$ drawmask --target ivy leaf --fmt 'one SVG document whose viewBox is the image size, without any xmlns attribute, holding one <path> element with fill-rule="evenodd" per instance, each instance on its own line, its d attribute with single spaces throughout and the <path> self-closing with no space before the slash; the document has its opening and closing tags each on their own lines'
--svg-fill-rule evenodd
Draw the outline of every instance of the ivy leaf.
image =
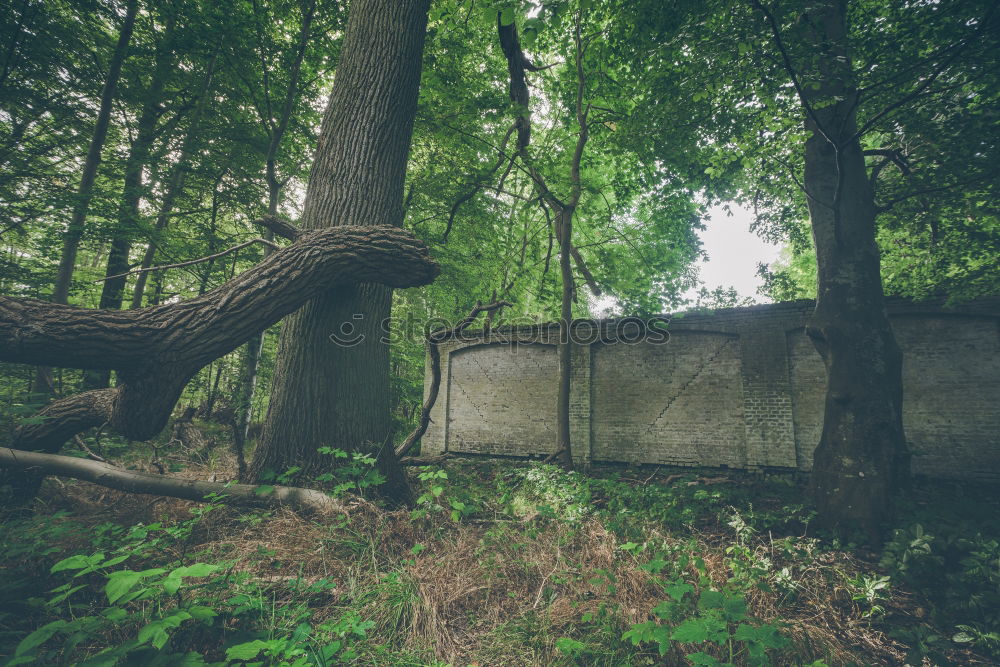
<svg viewBox="0 0 1000 667">
<path fill-rule="evenodd" d="M 700 618 L 694 618 L 686 621 L 677 627 L 670 635 L 670 639 L 683 643 L 704 643 L 708 638 L 708 629 L 704 620 Z"/>
<path fill-rule="evenodd" d="M 244 643 L 231 647 L 226 650 L 226 656 L 228 660 L 248 660 L 252 659 L 269 646 L 267 642 L 260 640 L 254 640 L 249 642 Z"/>
<path fill-rule="evenodd" d="M 691 584 L 684 582 L 674 583 L 665 587 L 666 592 L 673 600 L 680 602 L 686 594 L 694 591 L 694 588 Z"/>
<path fill-rule="evenodd" d="M 15 651 L 15 657 L 19 657 L 39 646 L 58 632 L 68 624 L 63 620 L 58 620 L 49 623 L 36 630 L 23 639 L 18 645 Z"/>
</svg>

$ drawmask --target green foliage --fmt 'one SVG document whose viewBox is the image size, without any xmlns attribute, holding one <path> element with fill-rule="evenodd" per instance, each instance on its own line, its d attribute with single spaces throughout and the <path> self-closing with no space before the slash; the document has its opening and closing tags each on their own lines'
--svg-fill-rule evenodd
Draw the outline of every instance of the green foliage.
<svg viewBox="0 0 1000 667">
<path fill-rule="evenodd" d="M 412 519 L 426 519 L 436 514 L 446 515 L 454 522 L 459 522 L 466 518 L 475 514 L 479 510 L 475 497 L 467 490 L 453 484 L 448 484 L 448 473 L 442 469 L 436 469 L 431 466 L 421 466 L 418 470 L 417 478 L 421 491 L 416 500 L 416 508 L 412 510 L 410 514 Z"/>
<path fill-rule="evenodd" d="M 432 645 L 460 627 L 470 641 L 469 662 L 573 665 L 674 664 L 714 665 L 837 664 L 850 642 L 831 653 L 801 636 L 817 613 L 839 628 L 879 637 L 889 633 L 906 648 L 910 665 L 926 658 L 943 665 L 967 646 L 983 656 L 995 650 L 995 569 L 997 557 L 995 503 L 973 495 L 946 503 L 947 489 L 919 499 L 885 552 L 881 569 L 859 568 L 857 560 L 804 533 L 813 511 L 801 501 L 804 487 L 783 475 L 731 475 L 725 483 L 703 484 L 698 471 L 631 477 L 625 472 L 585 475 L 538 464 L 469 464 L 416 468 L 421 511 L 411 517 L 362 504 L 360 512 L 292 524 L 304 541 L 298 552 L 314 559 L 308 572 L 282 543 L 297 536 L 269 535 L 283 520 L 279 512 L 238 513 L 210 502 L 184 517 L 125 526 L 62 513 L 0 524 L 5 577 L 0 580 L 0 651 L 15 664 L 239 664 L 308 665 L 358 664 L 435 665 Z M 428 629 L 431 613 L 448 616 Z M 917 624 L 915 604 L 928 611 Z M 476 509 L 464 513 L 452 500 Z"/>
<path fill-rule="evenodd" d="M 334 460 L 343 459 L 347 461 L 334 466 L 331 473 L 323 473 L 315 477 L 315 481 L 322 483 L 333 483 L 331 494 L 336 497 L 341 496 L 348 492 L 356 492 L 363 495 L 366 489 L 379 486 L 385 481 L 385 477 L 376 469 L 376 458 L 370 454 L 363 452 L 353 452 L 349 454 L 343 450 L 324 446 L 317 449 L 321 454 L 330 455 Z M 298 471 L 291 472 L 292 477 Z"/>
<path fill-rule="evenodd" d="M 669 597 L 653 609 L 655 619 L 634 625 L 621 636 L 635 645 L 647 643 L 655 644 L 660 655 L 665 657 L 677 644 L 690 645 L 715 645 L 726 656 L 727 662 L 721 662 L 715 657 L 701 650 L 686 655 L 692 665 L 732 665 L 737 658 L 743 657 L 749 665 L 772 665 L 771 656 L 789 645 L 788 640 L 780 634 L 778 626 L 771 624 L 758 624 L 748 617 L 745 597 L 741 593 L 703 589 L 696 595 L 695 587 L 679 579 L 659 581 Z M 701 569 L 704 580 L 704 564 Z"/>
<path fill-rule="evenodd" d="M 933 534 L 925 529 L 922 523 L 914 523 L 894 531 L 892 538 L 886 545 L 880 564 L 896 579 L 925 592 L 936 620 L 953 628 L 951 641 L 972 646 L 995 657 L 1000 657 L 1000 546 L 998 538 L 985 536 L 981 531 L 990 526 L 976 525 L 967 519 L 939 516 L 935 517 Z M 930 639 L 921 636 L 921 644 L 941 643 L 941 637 Z"/>
</svg>

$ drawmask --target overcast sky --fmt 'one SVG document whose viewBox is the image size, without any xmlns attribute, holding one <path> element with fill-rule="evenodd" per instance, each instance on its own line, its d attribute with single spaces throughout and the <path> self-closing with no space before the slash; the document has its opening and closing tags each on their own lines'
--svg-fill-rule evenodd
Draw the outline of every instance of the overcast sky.
<svg viewBox="0 0 1000 667">
<path fill-rule="evenodd" d="M 767 301 L 755 292 L 762 282 L 756 274 L 757 263 L 769 263 L 779 258 L 780 246 L 770 244 L 749 230 L 753 213 L 732 204 L 730 216 L 720 205 L 710 209 L 709 219 L 705 221 L 706 229 L 699 233 L 707 259 L 697 264 L 701 279 L 709 290 L 719 287 L 734 287 L 740 295 L 753 298 L 759 302 Z"/>
</svg>

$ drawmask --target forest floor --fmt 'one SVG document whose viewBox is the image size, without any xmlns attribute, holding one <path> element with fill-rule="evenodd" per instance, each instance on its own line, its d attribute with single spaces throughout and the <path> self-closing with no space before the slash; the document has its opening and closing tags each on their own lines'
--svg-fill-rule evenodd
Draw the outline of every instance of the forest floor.
<svg viewBox="0 0 1000 667">
<path fill-rule="evenodd" d="M 903 507 L 898 530 L 881 554 L 809 535 L 810 511 L 803 482 L 790 476 L 711 471 L 622 468 L 573 473 L 531 462 L 451 460 L 442 466 L 411 469 L 420 494 L 416 509 L 385 509 L 363 495 L 343 494 L 343 510 L 327 516 L 302 516 L 289 511 L 243 511 L 224 506 L 124 494 L 86 483 L 49 479 L 34 517 L 0 522 L 0 664 L 265 665 L 811 665 L 994 664 L 1000 653 L 1000 500 L 994 490 L 921 483 Z M 217 452 L 210 461 L 174 463 L 175 475 L 224 479 L 234 473 L 226 454 Z"/>
</svg>

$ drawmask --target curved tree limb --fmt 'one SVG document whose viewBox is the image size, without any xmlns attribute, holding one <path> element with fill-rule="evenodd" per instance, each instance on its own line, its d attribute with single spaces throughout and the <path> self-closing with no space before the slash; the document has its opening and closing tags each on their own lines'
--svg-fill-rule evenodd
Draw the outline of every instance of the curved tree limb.
<svg viewBox="0 0 1000 667">
<path fill-rule="evenodd" d="M 102 368 L 142 374 L 154 373 L 156 366 L 166 363 L 198 368 L 236 348 L 256 332 L 265 329 L 312 298 L 336 286 L 359 282 L 377 282 L 400 288 L 428 284 L 440 270 L 430 258 L 426 246 L 408 232 L 396 228 L 339 226 L 303 234 L 295 243 L 275 253 L 227 283 L 203 295 L 182 302 L 126 311 L 94 310 L 34 300 L 0 296 L 0 361 L 78 368 Z"/>
<path fill-rule="evenodd" d="M 339 226 L 300 234 L 296 241 L 215 290 L 179 303 L 125 311 L 87 309 L 33 300 L 0 296 L 0 360 L 76 368 L 115 369 L 120 383 L 114 388 L 84 392 L 53 402 L 38 414 L 39 421 L 22 427 L 14 438 L 16 448 L 54 453 L 70 438 L 86 429 L 107 423 L 110 429 L 131 440 L 147 440 L 164 427 L 184 386 L 200 368 L 237 347 L 311 299 L 335 287 L 358 282 L 377 282 L 400 288 L 428 284 L 441 271 L 423 243 L 404 230 L 393 227 Z M 37 475 L 15 481 L 20 497 L 31 497 L 42 479 Z"/>
</svg>

